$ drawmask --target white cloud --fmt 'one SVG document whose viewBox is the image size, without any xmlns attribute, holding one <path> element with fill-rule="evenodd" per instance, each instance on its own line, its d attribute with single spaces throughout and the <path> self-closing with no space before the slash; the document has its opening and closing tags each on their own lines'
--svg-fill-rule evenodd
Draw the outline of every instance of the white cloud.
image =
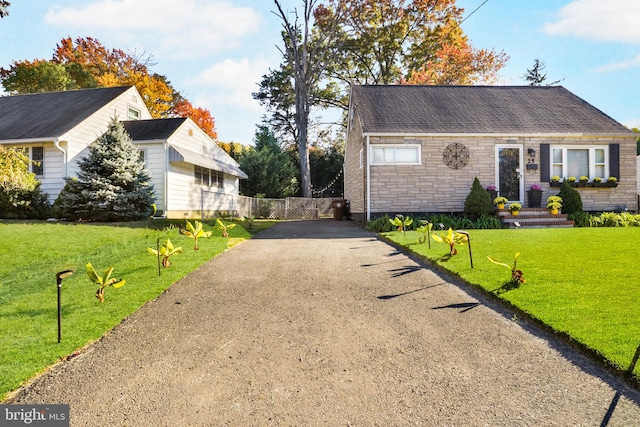
<svg viewBox="0 0 640 427">
<path fill-rule="evenodd" d="M 255 111 L 262 111 L 262 107 L 250 95 L 258 90 L 257 84 L 268 71 L 269 63 L 265 60 L 250 60 L 246 58 L 240 60 L 226 59 L 209 67 L 190 80 L 189 84 L 203 88 L 210 88 L 207 104 L 219 105 L 232 105 Z"/>
<path fill-rule="evenodd" d="M 54 7 L 45 15 L 45 23 L 80 32 L 95 34 L 107 34 L 118 42 L 145 46 L 144 50 L 176 57 L 203 57 L 215 52 L 236 48 L 241 45 L 242 38 L 259 30 L 262 20 L 261 16 L 253 9 L 246 7 L 237 7 L 227 1 L 185 0 L 178 2 L 174 0 L 99 0 L 76 6 Z"/>
<path fill-rule="evenodd" d="M 640 55 L 636 56 L 636 57 L 629 60 L 612 63 L 602 66 L 597 68 L 596 71 L 601 72 L 623 71 L 627 69 L 632 68 L 640 67 Z"/>
<path fill-rule="evenodd" d="M 574 0 L 560 10 L 555 22 L 548 23 L 543 26 L 543 31 L 549 34 L 558 35 L 568 35 L 593 40 L 604 41 L 625 42 L 633 44 L 640 44 L 640 27 L 638 23 L 640 19 L 640 2 L 636 0 Z"/>
</svg>

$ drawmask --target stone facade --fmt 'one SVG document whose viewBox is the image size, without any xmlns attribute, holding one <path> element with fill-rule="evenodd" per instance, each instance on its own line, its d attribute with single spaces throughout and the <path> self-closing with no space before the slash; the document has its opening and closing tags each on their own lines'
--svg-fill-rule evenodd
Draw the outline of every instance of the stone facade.
<svg viewBox="0 0 640 427">
<path fill-rule="evenodd" d="M 639 166 L 636 161 L 636 134 L 621 124 L 562 87 L 500 86 L 369 85 L 351 87 L 350 112 L 345 153 L 345 196 L 350 202 L 352 217 L 365 220 L 385 214 L 459 213 L 464 211 L 464 202 L 476 177 L 484 187 L 495 185 L 508 199 L 528 205 L 527 192 L 534 183 L 543 187 L 542 204 L 546 204 L 547 197 L 558 193 L 559 189 L 550 185 L 550 175 L 579 170 L 590 178 L 615 176 L 618 180 L 617 186 L 596 186 L 576 187 L 582 196 L 583 208 L 588 211 L 636 210 L 637 204 Z M 553 164 L 556 147 L 561 148 L 562 158 Z M 468 159 L 467 163 L 454 165 L 462 158 Z M 420 160 L 412 147 L 419 147 Z"/>
<path fill-rule="evenodd" d="M 523 154 L 521 173 L 523 182 L 522 203 L 526 205 L 527 191 L 533 183 L 543 187 L 543 204 L 549 195 L 556 194 L 559 189 L 550 186 L 549 182 L 541 182 L 539 169 L 526 169 L 526 163 L 539 164 L 540 144 L 571 146 L 620 144 L 620 181 L 616 188 L 576 188 L 581 194 L 585 211 L 604 211 L 624 208 L 635 209 L 637 193 L 637 171 L 635 151 L 635 140 L 631 137 L 603 137 L 585 136 L 581 137 L 543 136 L 433 136 L 391 136 L 369 137 L 370 147 L 379 144 L 403 144 L 408 142 L 421 145 L 421 165 L 366 165 L 366 138 L 358 130 L 359 125 L 355 122 L 349 134 L 345 166 L 345 197 L 350 200 L 352 215 L 365 219 L 368 206 L 372 217 L 387 213 L 391 215 L 398 213 L 450 213 L 463 211 L 464 203 L 476 176 L 484 187 L 497 184 L 496 146 L 521 147 Z M 460 169 L 452 169 L 443 162 L 443 153 L 446 147 L 454 143 L 463 144 L 469 151 L 469 163 Z M 367 207 L 366 196 L 366 171 L 371 173 L 369 182 L 371 202 Z M 364 152 L 365 167 L 360 168 L 359 161 L 361 148 Z M 529 149 L 534 149 L 536 154 L 528 154 Z"/>
</svg>

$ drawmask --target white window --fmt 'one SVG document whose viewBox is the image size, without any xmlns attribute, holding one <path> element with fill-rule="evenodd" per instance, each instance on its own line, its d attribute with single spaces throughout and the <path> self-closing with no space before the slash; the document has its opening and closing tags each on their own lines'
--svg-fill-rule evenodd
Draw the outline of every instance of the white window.
<svg viewBox="0 0 640 427">
<path fill-rule="evenodd" d="M 385 164 L 403 164 L 407 165 L 416 164 L 421 164 L 421 146 L 418 144 L 398 144 L 396 145 L 375 145 L 371 146 L 371 165 L 376 164 L 380 165 Z"/>
<path fill-rule="evenodd" d="M 144 164 L 146 161 L 146 149 L 140 149 L 138 152 L 138 158 L 140 162 Z"/>
<path fill-rule="evenodd" d="M 222 188 L 224 183 L 224 176 L 222 172 L 208 169 L 200 166 L 195 166 L 194 175 L 196 184 L 212 187 Z"/>
<path fill-rule="evenodd" d="M 44 176 L 44 147 L 31 147 L 29 148 L 17 148 L 17 150 L 25 156 L 29 161 L 28 163 L 29 171 L 33 173 L 37 176 Z"/>
<path fill-rule="evenodd" d="M 587 176 L 591 180 L 596 177 L 608 179 L 609 167 L 608 150 L 606 146 L 552 146 L 552 166 L 551 175 L 555 175 L 561 178 L 575 177 L 577 180 L 582 176 Z"/>
<path fill-rule="evenodd" d="M 138 110 L 132 107 L 128 107 L 128 119 L 131 120 L 139 120 L 140 118 L 140 110 Z"/>
<path fill-rule="evenodd" d="M 44 147 L 31 147 L 31 172 L 38 176 L 44 176 Z"/>
<path fill-rule="evenodd" d="M 360 149 L 359 154 L 359 167 L 361 170 L 364 166 L 364 149 Z"/>
</svg>

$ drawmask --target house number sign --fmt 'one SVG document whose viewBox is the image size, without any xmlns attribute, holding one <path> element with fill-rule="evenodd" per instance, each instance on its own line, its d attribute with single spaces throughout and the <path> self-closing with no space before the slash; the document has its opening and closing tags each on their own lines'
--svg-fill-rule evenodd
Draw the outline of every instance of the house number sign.
<svg viewBox="0 0 640 427">
<path fill-rule="evenodd" d="M 447 146 L 443 153 L 444 162 L 448 166 L 453 169 L 460 169 L 467 165 L 469 158 L 469 152 L 466 146 L 458 143 L 454 143 Z"/>
</svg>

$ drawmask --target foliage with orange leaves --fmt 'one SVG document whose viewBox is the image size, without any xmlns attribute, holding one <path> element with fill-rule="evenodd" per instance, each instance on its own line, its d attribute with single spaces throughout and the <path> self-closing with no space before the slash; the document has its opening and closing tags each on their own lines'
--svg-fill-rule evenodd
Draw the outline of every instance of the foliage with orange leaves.
<svg viewBox="0 0 640 427">
<path fill-rule="evenodd" d="M 175 105 L 172 111 L 173 114 L 180 117 L 187 117 L 194 121 L 199 127 L 213 139 L 217 141 L 217 133 L 215 129 L 215 122 L 209 110 L 200 107 L 196 108 L 187 100 L 183 99 Z"/>
<path fill-rule="evenodd" d="M 214 120 L 209 111 L 203 108 L 196 108 L 177 91 L 173 87 L 165 76 L 150 73 L 151 57 L 133 56 L 120 49 L 108 49 L 100 41 L 91 37 L 72 39 L 68 37 L 63 39 L 56 46 L 51 60 L 15 61 L 9 69 L 0 69 L 0 77 L 5 90 L 11 93 L 23 93 L 46 92 L 81 88 L 127 86 L 135 86 L 142 97 L 153 118 L 172 117 L 172 116 L 189 117 L 211 137 L 217 139 Z"/>
<path fill-rule="evenodd" d="M 363 84 L 419 83 L 484 82 L 495 81 L 497 73 L 504 65 L 508 57 L 502 52 L 472 49 L 460 28 L 464 9 L 457 7 L 455 0 L 328 0 L 328 5 L 318 9 L 320 31 L 334 31 L 324 22 L 330 22 L 334 16 L 343 16 L 339 29 L 341 33 L 340 43 L 327 74 L 344 82 Z"/>
</svg>

